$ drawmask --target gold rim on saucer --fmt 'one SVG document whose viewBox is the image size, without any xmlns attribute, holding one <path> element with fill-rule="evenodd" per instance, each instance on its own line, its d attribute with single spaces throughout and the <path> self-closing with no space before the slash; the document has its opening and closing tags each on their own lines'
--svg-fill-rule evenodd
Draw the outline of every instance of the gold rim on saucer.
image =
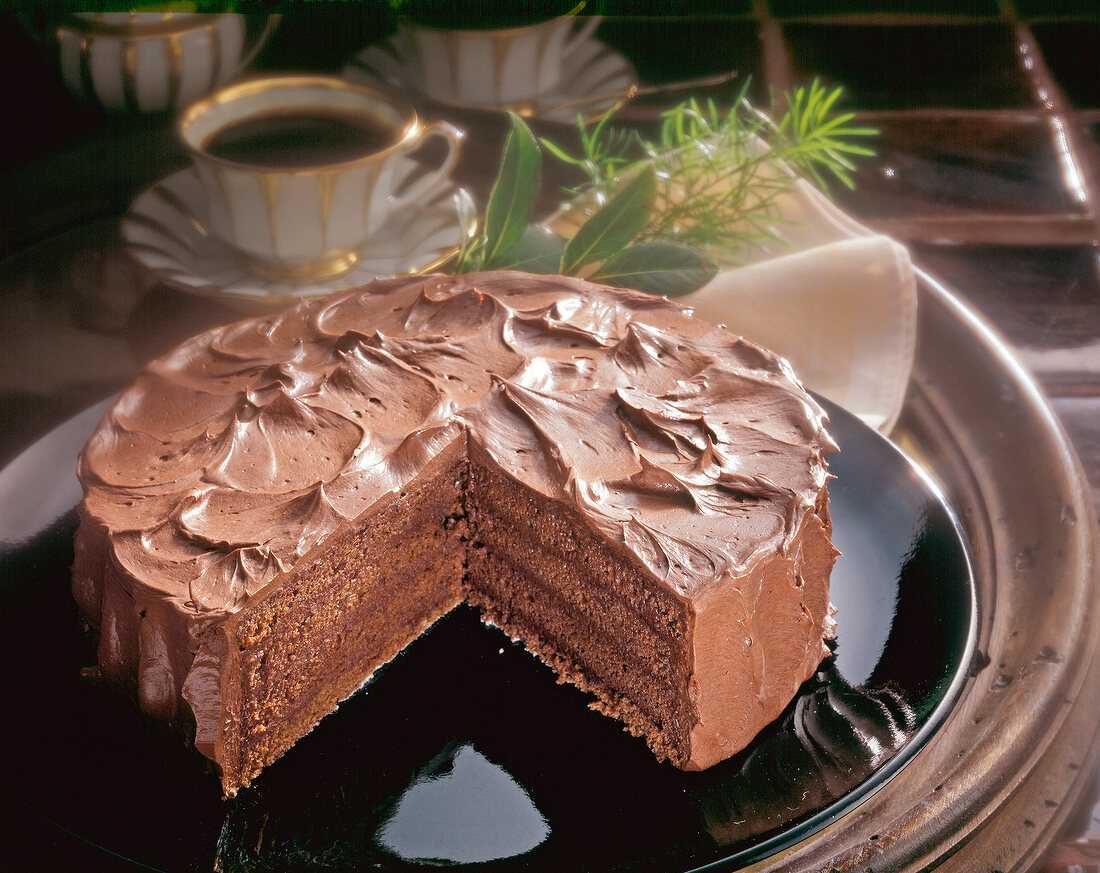
<svg viewBox="0 0 1100 873">
<path fill-rule="evenodd" d="M 278 307 L 329 294 L 380 277 L 424 274 L 448 270 L 463 249 L 479 232 L 477 223 L 464 214 L 460 199 L 472 210 L 470 194 L 448 179 L 418 207 L 423 215 L 401 231 L 404 238 L 412 238 L 411 251 L 393 256 L 379 256 L 368 247 L 357 253 L 357 263 L 342 277 L 300 284 L 259 277 L 247 269 L 244 258 L 212 236 L 206 226 L 202 187 L 193 168 L 182 169 L 153 185 L 136 198 L 123 219 L 121 229 L 123 247 L 151 278 L 179 291 L 238 305 Z M 429 245 L 429 241 L 445 230 L 449 240 L 441 245 Z M 289 284 L 297 284 L 297 291 L 288 291 Z M 224 259 L 217 258 L 216 251 L 222 251 Z"/>
<path fill-rule="evenodd" d="M 352 270 L 360 261 L 360 255 L 358 251 L 350 250 L 319 259 L 306 264 L 281 265 L 249 258 L 243 259 L 249 271 L 263 279 L 293 284 L 325 281 L 343 276 Z"/>
</svg>

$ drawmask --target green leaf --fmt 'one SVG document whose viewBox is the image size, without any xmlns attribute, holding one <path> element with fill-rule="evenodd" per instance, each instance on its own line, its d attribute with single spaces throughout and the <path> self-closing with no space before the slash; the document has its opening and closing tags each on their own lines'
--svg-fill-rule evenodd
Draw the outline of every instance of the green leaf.
<svg viewBox="0 0 1100 873">
<path fill-rule="evenodd" d="M 563 147 L 544 137 L 540 139 L 540 145 L 561 161 L 573 166 L 580 166 L 584 163 L 583 159 L 574 157 L 565 151 Z"/>
<path fill-rule="evenodd" d="M 647 165 L 628 182 L 602 207 L 587 219 L 567 245 L 562 257 L 560 273 L 570 275 L 586 264 L 607 259 L 631 242 L 645 227 L 649 221 L 656 195 L 656 171 L 651 165 Z"/>
<path fill-rule="evenodd" d="M 518 242 L 507 251 L 494 265 L 494 269 L 509 269 L 541 274 L 554 274 L 558 272 L 566 240 L 543 225 L 530 225 Z"/>
<path fill-rule="evenodd" d="M 498 258 L 519 241 L 530 222 L 541 184 L 541 154 L 536 139 L 524 121 L 516 113 L 511 113 L 512 129 L 506 141 L 499 171 L 491 191 L 486 209 L 484 258 L 483 262 L 486 267 L 496 266 Z"/>
<path fill-rule="evenodd" d="M 479 265 L 476 256 L 484 240 L 479 232 L 479 216 L 472 196 L 464 189 L 459 189 L 454 196 L 454 200 L 460 229 L 460 240 L 455 262 L 455 272 L 458 274 L 475 271 Z"/>
<path fill-rule="evenodd" d="M 636 244 L 623 249 L 606 260 L 589 278 L 596 281 L 670 297 L 682 296 L 700 288 L 717 273 L 718 266 L 696 250 L 679 244 L 663 241 L 651 241 Z"/>
</svg>

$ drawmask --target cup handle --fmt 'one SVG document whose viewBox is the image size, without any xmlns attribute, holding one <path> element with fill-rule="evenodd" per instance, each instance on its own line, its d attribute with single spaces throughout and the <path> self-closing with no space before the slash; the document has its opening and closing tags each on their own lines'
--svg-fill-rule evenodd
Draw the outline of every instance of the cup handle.
<svg viewBox="0 0 1100 873">
<path fill-rule="evenodd" d="M 460 146 L 464 135 L 461 130 L 444 121 L 437 121 L 426 125 L 405 154 L 417 149 L 432 136 L 437 136 L 443 139 L 447 146 L 447 152 L 441 165 L 432 170 L 428 170 L 413 181 L 409 182 L 401 193 L 392 195 L 391 202 L 393 207 L 400 208 L 420 199 L 452 173 L 458 161 Z M 414 173 L 410 172 L 405 178 L 411 177 Z"/>
<path fill-rule="evenodd" d="M 261 27 L 249 26 L 250 22 L 246 17 L 245 44 L 239 66 L 242 70 L 249 65 L 264 46 L 279 24 L 283 16 L 282 13 L 272 13 L 265 16 Z"/>
<path fill-rule="evenodd" d="M 603 16 L 597 15 L 593 15 L 585 19 L 584 23 L 573 32 L 567 39 L 563 49 L 563 55 L 567 55 L 574 51 L 577 47 L 592 37 L 595 31 L 603 20 Z"/>
</svg>

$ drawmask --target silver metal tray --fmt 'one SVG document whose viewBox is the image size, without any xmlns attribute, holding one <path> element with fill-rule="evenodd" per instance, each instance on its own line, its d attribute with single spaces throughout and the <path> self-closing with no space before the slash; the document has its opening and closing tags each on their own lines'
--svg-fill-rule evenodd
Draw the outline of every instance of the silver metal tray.
<svg viewBox="0 0 1100 873">
<path fill-rule="evenodd" d="M 827 832 L 749 869 L 802 871 L 861 870 L 1025 871 L 1037 864 L 1070 815 L 1097 766 L 1100 683 L 1096 515 L 1082 467 L 1042 393 L 994 330 L 936 279 L 921 272 L 917 359 L 903 414 L 892 438 L 939 482 L 961 519 L 974 552 L 979 594 L 979 641 L 968 687 L 938 734 L 894 781 Z"/>
</svg>

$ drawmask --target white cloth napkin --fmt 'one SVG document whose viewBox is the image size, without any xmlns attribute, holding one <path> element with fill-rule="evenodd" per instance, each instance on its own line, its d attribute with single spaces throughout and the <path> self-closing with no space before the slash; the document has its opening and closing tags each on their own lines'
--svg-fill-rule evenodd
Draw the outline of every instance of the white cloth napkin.
<svg viewBox="0 0 1100 873">
<path fill-rule="evenodd" d="M 875 234 L 846 215 L 811 184 L 799 179 L 776 210 L 786 220 L 781 229 L 786 244 L 754 255 L 746 250 L 733 256 L 745 266 L 724 268 L 709 284 L 677 301 L 693 308 L 698 317 L 717 323 L 786 357 L 806 386 L 847 409 L 883 433 L 890 433 L 901 410 L 913 363 L 915 349 L 917 293 L 913 264 L 906 248 L 886 236 Z"/>
</svg>

